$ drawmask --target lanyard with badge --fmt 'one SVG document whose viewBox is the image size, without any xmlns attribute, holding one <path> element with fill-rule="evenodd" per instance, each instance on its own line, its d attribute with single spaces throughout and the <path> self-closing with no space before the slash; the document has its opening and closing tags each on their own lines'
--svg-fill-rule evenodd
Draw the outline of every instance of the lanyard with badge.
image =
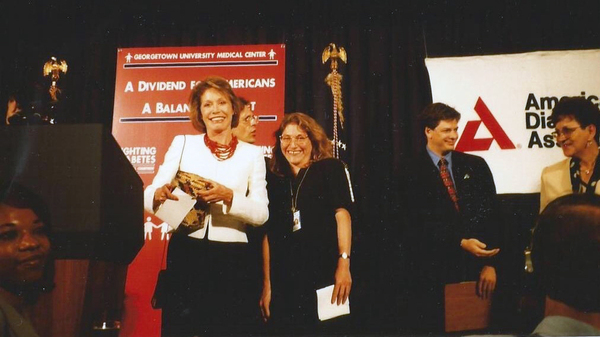
<svg viewBox="0 0 600 337">
<path fill-rule="evenodd" d="M 295 196 L 294 193 L 291 179 L 290 182 L 291 208 L 293 215 L 293 225 L 292 229 L 294 233 L 295 232 L 301 229 L 301 224 L 300 211 L 297 206 L 297 202 L 300 189 L 305 178 L 310 168 L 310 165 L 306 170 L 296 190 Z"/>
</svg>

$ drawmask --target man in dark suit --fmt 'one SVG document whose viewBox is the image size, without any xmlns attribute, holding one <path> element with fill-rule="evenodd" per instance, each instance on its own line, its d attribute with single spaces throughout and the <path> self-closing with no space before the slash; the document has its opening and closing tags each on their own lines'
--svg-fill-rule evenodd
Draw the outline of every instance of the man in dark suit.
<svg viewBox="0 0 600 337">
<path fill-rule="evenodd" d="M 405 239 L 404 247 L 406 254 L 408 277 L 413 279 L 408 288 L 412 316 L 410 320 L 419 332 L 442 332 L 444 327 L 444 284 L 473 280 L 478 280 L 476 292 L 483 298 L 491 296 L 496 286 L 496 271 L 492 257 L 500 251 L 494 247 L 498 220 L 495 185 L 489 167 L 481 157 L 454 151 L 458 136 L 458 122 L 461 116 L 456 110 L 442 103 L 434 103 L 427 106 L 419 116 L 427 142 L 426 148 L 414 159 L 407 162 L 407 170 L 403 175 L 401 207 L 405 207 Z"/>
</svg>

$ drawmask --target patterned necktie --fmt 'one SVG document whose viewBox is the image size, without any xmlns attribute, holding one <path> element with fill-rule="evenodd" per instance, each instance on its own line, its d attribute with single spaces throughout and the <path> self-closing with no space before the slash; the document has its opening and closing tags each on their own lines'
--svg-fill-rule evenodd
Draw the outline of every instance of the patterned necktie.
<svg viewBox="0 0 600 337">
<path fill-rule="evenodd" d="M 438 163 L 440 170 L 440 175 L 442 179 L 444 185 L 447 189 L 449 195 L 454 204 L 457 211 L 459 211 L 458 201 L 458 197 L 454 186 L 453 181 L 447 166 L 447 162 L 445 158 L 441 158 Z"/>
</svg>

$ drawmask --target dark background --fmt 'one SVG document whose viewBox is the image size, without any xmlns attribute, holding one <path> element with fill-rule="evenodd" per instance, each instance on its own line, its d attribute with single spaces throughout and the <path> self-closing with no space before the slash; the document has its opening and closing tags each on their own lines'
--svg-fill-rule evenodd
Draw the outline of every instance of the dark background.
<svg viewBox="0 0 600 337">
<path fill-rule="evenodd" d="M 47 80 L 42 77 L 42 65 L 52 56 L 67 60 L 70 70 L 58 83 L 65 90 L 62 123 L 100 123 L 111 129 L 117 47 L 144 47 L 279 43 L 287 44 L 285 112 L 305 111 L 331 131 L 331 93 L 323 81 L 330 68 L 320 62 L 322 50 L 332 41 L 348 52 L 348 64 L 341 65 L 346 121 L 344 136 L 349 148 L 344 157 L 351 169 L 357 202 L 353 220 L 354 233 L 353 272 L 354 283 L 353 312 L 358 327 L 370 332 L 401 332 L 403 311 L 403 276 L 410 272 L 403 269 L 401 248 L 402 226 L 398 221 L 397 184 L 403 159 L 424 145 L 422 131 L 417 128 L 414 116 L 432 99 L 424 57 L 481 55 L 551 50 L 600 48 L 600 1 L 369 1 L 347 0 L 234 2 L 226 0 L 214 1 L 78 1 L 66 0 L 44 1 L 5 1 L 1 3 L 0 26 L 3 38 L 0 56 L 0 92 L 3 104 L 11 91 L 18 90 L 33 98 L 32 87 L 48 88 Z M 522 298 L 530 291 L 522 272 L 522 250 L 527 243 L 537 209 L 538 195 L 500 195 L 505 218 L 503 230 L 502 265 L 499 269 L 500 296 L 496 302 L 495 331 L 530 331 L 532 312 Z"/>
</svg>

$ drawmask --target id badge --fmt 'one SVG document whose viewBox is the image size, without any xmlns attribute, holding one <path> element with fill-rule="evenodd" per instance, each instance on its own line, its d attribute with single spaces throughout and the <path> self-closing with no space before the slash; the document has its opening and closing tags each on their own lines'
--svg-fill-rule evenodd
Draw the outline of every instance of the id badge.
<svg viewBox="0 0 600 337">
<path fill-rule="evenodd" d="M 297 210 L 293 212 L 293 232 L 297 232 L 296 231 L 301 229 L 301 225 L 300 212 L 301 211 Z"/>
</svg>

